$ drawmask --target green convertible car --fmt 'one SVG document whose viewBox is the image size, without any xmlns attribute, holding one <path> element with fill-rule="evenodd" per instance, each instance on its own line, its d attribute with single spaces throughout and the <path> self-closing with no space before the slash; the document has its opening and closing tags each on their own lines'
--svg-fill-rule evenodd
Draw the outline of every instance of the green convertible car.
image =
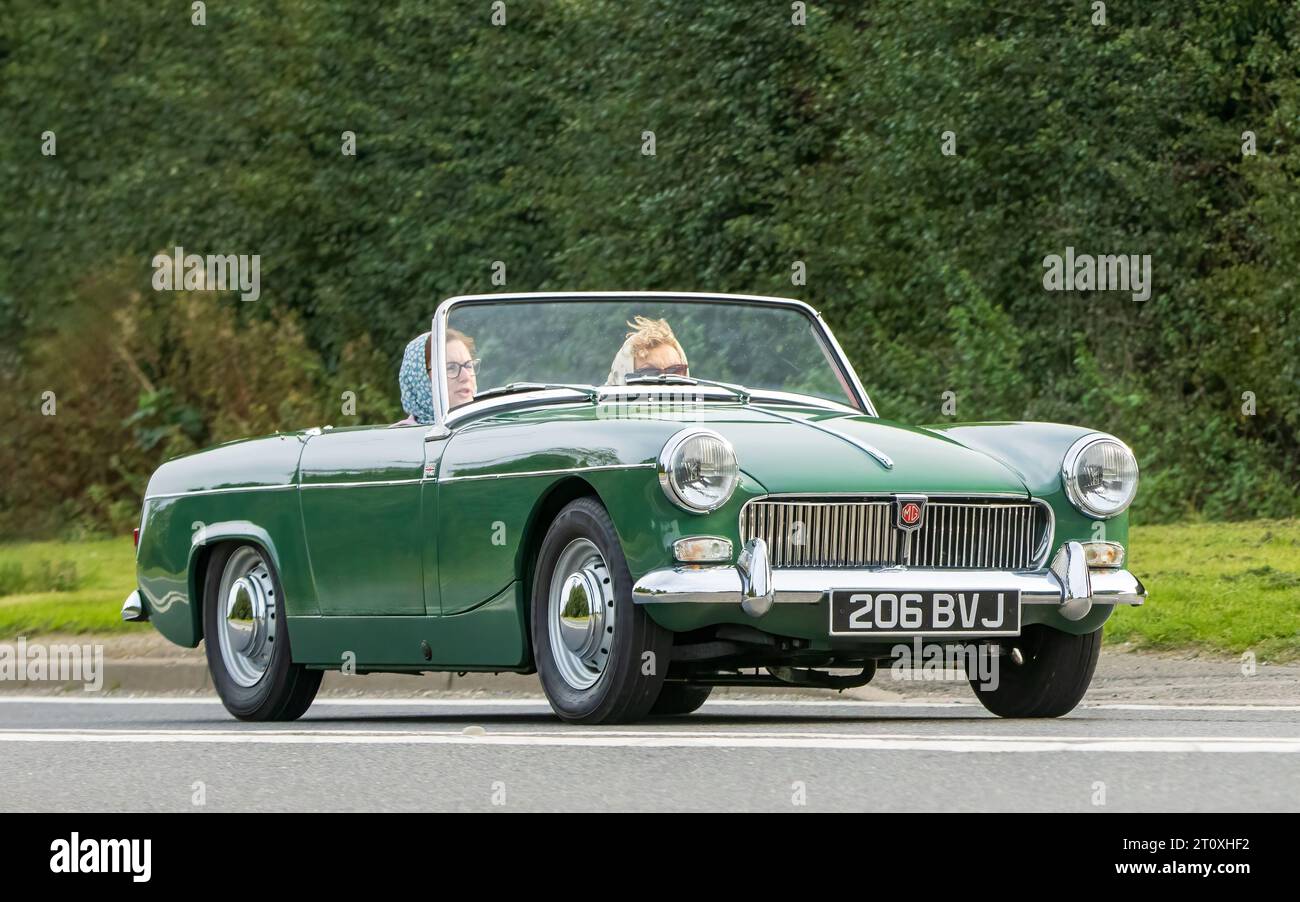
<svg viewBox="0 0 1300 902">
<path fill-rule="evenodd" d="M 311 429 L 225 444 L 163 463 L 148 483 L 137 541 L 137 587 L 122 607 L 125 620 L 148 620 L 175 644 L 205 647 L 214 683 L 228 711 L 242 720 L 288 720 L 306 712 L 327 669 L 352 673 L 446 671 L 537 673 L 555 714 L 574 723 L 612 723 L 694 711 L 716 686 L 849 687 L 863 685 L 902 648 L 937 642 L 986 654 L 1001 666 L 997 681 L 970 682 L 987 709 L 1011 717 L 1060 716 L 1085 694 L 1098 660 L 1102 625 L 1118 605 L 1142 605 L 1145 587 L 1124 568 L 1128 509 L 1139 478 L 1133 453 L 1117 438 L 1080 427 L 1039 423 L 950 424 L 920 428 L 882 419 L 822 318 L 804 302 L 762 297 L 662 292 L 468 295 L 445 300 L 434 314 L 428 347 L 430 412 L 405 424 Z"/>
</svg>

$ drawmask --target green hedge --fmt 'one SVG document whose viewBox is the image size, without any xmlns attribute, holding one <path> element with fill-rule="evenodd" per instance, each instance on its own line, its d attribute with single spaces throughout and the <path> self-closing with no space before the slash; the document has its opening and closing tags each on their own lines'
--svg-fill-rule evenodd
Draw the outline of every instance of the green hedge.
<svg viewBox="0 0 1300 902">
<path fill-rule="evenodd" d="M 808 3 L 806 26 L 792 26 L 790 2 L 506 1 L 507 25 L 493 27 L 491 3 L 211 0 L 204 27 L 192 25 L 190 3 L 20 1 L 0 8 L 0 416 L 0 531 L 116 527 L 131 522 L 146 475 L 163 455 L 254 431 L 395 417 L 397 357 L 443 296 L 492 290 L 492 261 L 506 263 L 507 290 L 700 289 L 797 295 L 824 311 L 885 415 L 909 421 L 942 421 L 944 392 L 956 393 L 958 419 L 1023 418 L 1078 422 L 1114 432 L 1134 445 L 1145 473 L 1138 518 L 1287 516 L 1300 512 L 1300 335 L 1294 303 L 1300 255 L 1297 131 L 1300 12 L 1284 0 L 1109 3 L 1104 27 L 1084 0 L 995 5 L 978 0 Z M 206 293 L 156 294 L 149 287 L 151 255 L 178 244 L 195 253 L 260 253 L 263 298 L 252 305 Z M 1043 257 L 1065 251 L 1151 254 L 1155 289 L 1144 304 L 1121 292 L 1049 293 L 1042 288 Z M 60 398 L 56 417 L 41 416 L 41 392 Z M 357 392 L 357 415 L 340 414 L 341 392 Z M 342 131 L 357 133 L 357 156 L 340 153 Z M 46 129 L 57 133 L 57 157 L 39 152 Z M 1244 130 L 1257 134 L 1258 155 L 1241 156 Z M 807 285 L 791 285 L 793 261 L 807 264 Z M 956 156 L 940 153 L 942 132 L 955 132 Z M 656 155 L 640 153 L 645 130 L 656 132 Z M 1256 414 L 1242 414 L 1243 392 L 1255 393 Z"/>
</svg>

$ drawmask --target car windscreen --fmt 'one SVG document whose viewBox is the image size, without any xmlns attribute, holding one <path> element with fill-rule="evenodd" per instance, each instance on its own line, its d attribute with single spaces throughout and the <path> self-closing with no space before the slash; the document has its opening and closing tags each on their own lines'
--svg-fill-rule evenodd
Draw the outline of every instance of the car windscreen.
<svg viewBox="0 0 1300 902">
<path fill-rule="evenodd" d="M 844 386 L 813 317 L 797 308 L 735 302 L 663 300 L 653 298 L 470 303 L 452 306 L 447 325 L 471 340 L 479 365 L 476 390 L 480 393 L 515 382 L 570 383 L 600 386 L 663 373 L 738 384 L 750 389 L 797 393 L 858 406 Z"/>
</svg>

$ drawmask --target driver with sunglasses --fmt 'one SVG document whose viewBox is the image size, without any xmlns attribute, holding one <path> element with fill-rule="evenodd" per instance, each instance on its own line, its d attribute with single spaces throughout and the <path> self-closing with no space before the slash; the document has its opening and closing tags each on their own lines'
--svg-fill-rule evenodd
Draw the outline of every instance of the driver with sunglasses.
<svg viewBox="0 0 1300 902">
<path fill-rule="evenodd" d="M 606 384 L 623 385 L 629 377 L 669 375 L 688 376 L 689 372 L 686 354 L 665 319 L 651 319 L 638 315 L 628 325 L 633 331 L 629 332 L 613 363 Z"/>
</svg>

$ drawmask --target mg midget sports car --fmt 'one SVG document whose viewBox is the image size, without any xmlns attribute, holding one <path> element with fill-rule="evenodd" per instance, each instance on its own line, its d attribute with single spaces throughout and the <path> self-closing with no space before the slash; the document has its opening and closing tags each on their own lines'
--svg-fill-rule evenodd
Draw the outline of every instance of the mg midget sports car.
<svg viewBox="0 0 1300 902">
<path fill-rule="evenodd" d="M 1119 439 L 1081 427 L 1027 422 L 910 426 L 882 418 L 821 316 L 804 302 L 767 297 L 661 292 L 468 295 L 444 300 L 431 319 L 432 421 L 392 426 L 322 427 L 229 443 L 163 463 L 148 482 L 137 540 L 137 587 L 122 607 L 125 620 L 148 620 L 175 644 L 205 647 L 215 688 L 233 716 L 250 720 L 290 720 L 308 710 L 326 669 L 352 673 L 450 671 L 537 673 L 554 713 L 568 722 L 609 723 L 692 712 L 719 686 L 851 687 L 866 684 L 896 645 L 914 641 L 978 644 L 1001 663 L 998 683 L 970 683 L 988 710 L 1007 717 L 1052 717 L 1068 713 L 1084 696 L 1098 660 L 1102 626 L 1118 605 L 1142 605 L 1145 588 L 1125 567 L 1127 512 L 1139 480 L 1135 457 Z M 467 403 L 449 404 L 448 348 L 477 348 L 477 391 Z M 628 349 L 647 323 L 661 344 L 646 355 Z"/>
</svg>

